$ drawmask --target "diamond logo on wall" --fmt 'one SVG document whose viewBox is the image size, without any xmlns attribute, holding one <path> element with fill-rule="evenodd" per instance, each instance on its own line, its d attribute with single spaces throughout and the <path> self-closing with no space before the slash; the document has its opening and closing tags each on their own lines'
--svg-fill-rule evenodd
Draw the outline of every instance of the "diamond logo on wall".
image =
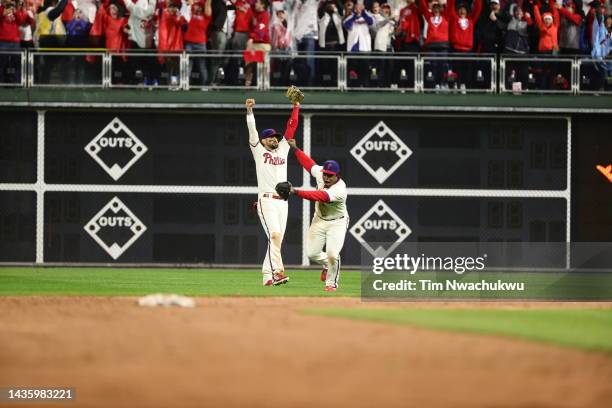
<svg viewBox="0 0 612 408">
<path fill-rule="evenodd" d="M 411 149 L 382 121 L 381 121 L 371 129 L 350 151 L 357 161 L 382 185 L 413 153 Z M 374 155 L 384 155 L 375 160 Z"/>
<path fill-rule="evenodd" d="M 361 245 L 374 257 L 385 257 L 389 254 L 402 242 L 410 235 L 412 231 L 403 221 L 383 200 L 380 200 L 361 217 L 353 226 L 349 231 Z M 386 246 L 378 243 L 375 248 L 372 246 L 374 242 L 379 243 L 390 243 Z"/>
<path fill-rule="evenodd" d="M 85 150 L 115 181 L 119 180 L 132 165 L 146 153 L 148 149 L 124 123 L 119 118 L 115 117 L 94 139 L 85 146 Z"/>
<path fill-rule="evenodd" d="M 115 197 L 107 204 L 85 225 L 84 229 L 113 259 L 117 259 L 146 231 L 146 227 L 119 198 Z"/>
</svg>

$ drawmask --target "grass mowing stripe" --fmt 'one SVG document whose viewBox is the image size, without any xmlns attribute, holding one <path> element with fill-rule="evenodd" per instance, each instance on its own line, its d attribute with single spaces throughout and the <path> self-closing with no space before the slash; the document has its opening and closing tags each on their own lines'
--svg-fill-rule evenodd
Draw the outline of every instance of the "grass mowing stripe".
<svg viewBox="0 0 612 408">
<path fill-rule="evenodd" d="M 53 268 L 27 267 L 21 268 L 0 268 L 0 296 L 19 295 L 94 295 L 107 296 L 130 295 L 134 296 L 160 292 L 194 296 L 347 296 L 356 297 L 360 295 L 360 273 L 343 271 L 339 292 L 329 293 L 323 291 L 324 284 L 319 280 L 319 271 L 287 271 L 291 279 L 288 284 L 277 287 L 263 287 L 260 270 L 203 269 L 89 268 Z"/>
<path fill-rule="evenodd" d="M 540 309 L 518 310 L 486 310 L 472 309 L 464 310 L 442 309 L 346 309 L 333 308 L 329 309 L 307 309 L 304 313 L 314 315 L 346 318 L 404 325 L 411 325 L 440 330 L 510 336 L 582 349 L 604 351 L 612 354 L 612 309 Z"/>
</svg>

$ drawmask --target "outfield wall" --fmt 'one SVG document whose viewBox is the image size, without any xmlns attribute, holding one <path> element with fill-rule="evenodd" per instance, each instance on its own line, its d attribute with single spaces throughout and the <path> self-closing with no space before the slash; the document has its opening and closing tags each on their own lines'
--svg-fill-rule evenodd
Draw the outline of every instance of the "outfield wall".
<svg viewBox="0 0 612 408">
<path fill-rule="evenodd" d="M 268 244 L 251 205 L 256 196 L 256 180 L 242 109 L 211 110 L 65 109 L 25 109 L 0 111 L 0 262 L 75 263 L 258 264 Z M 343 255 L 344 264 L 359 265 L 361 249 L 373 242 L 459 242 L 463 241 L 528 242 L 611 241 L 612 224 L 612 184 L 594 167 L 612 162 L 612 145 L 608 133 L 611 116 L 597 115 L 486 113 L 427 113 L 364 111 L 351 114 L 330 110 L 304 111 L 297 134 L 298 143 L 318 162 L 333 158 L 340 162 L 349 190 L 350 225 Z M 307 264 L 303 242 L 314 206 L 292 198 L 283 252 L 287 264 Z M 288 112 L 271 109 L 257 111 L 257 128 L 284 128 Z M 289 178 L 295 185 L 312 186 L 312 180 L 290 156 Z"/>
</svg>

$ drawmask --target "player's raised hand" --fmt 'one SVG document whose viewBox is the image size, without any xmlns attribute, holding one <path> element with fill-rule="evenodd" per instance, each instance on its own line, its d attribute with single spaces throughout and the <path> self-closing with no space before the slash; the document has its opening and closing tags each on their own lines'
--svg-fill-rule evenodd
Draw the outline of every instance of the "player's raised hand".
<svg viewBox="0 0 612 408">
<path fill-rule="evenodd" d="M 246 99 L 245 105 L 247 109 L 252 109 L 255 104 L 255 100 L 253 99 Z"/>
<path fill-rule="evenodd" d="M 290 146 L 290 147 L 295 149 L 296 147 L 297 149 L 297 145 L 295 139 L 288 139 L 287 142 Z"/>
</svg>

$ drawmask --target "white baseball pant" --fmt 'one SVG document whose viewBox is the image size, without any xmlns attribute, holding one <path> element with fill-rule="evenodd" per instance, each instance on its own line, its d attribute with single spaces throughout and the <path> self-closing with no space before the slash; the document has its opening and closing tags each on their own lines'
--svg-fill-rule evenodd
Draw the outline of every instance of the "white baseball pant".
<svg viewBox="0 0 612 408">
<path fill-rule="evenodd" d="M 328 268 L 327 278 L 325 285 L 337 288 L 338 286 L 340 271 L 341 267 L 340 252 L 343 246 L 349 221 L 347 216 L 339 219 L 328 221 L 322 219 L 315 215 L 312 220 L 308 233 L 307 244 L 307 254 L 310 260 Z M 322 250 L 325 246 L 325 251 Z"/>
<path fill-rule="evenodd" d="M 260 221 L 268 239 L 268 245 L 262 267 L 263 283 L 269 280 L 273 279 L 272 274 L 276 272 L 284 271 L 284 267 L 281 254 L 281 248 L 286 227 L 288 212 L 288 203 L 286 200 L 264 197 L 260 193 L 257 208 Z"/>
</svg>

